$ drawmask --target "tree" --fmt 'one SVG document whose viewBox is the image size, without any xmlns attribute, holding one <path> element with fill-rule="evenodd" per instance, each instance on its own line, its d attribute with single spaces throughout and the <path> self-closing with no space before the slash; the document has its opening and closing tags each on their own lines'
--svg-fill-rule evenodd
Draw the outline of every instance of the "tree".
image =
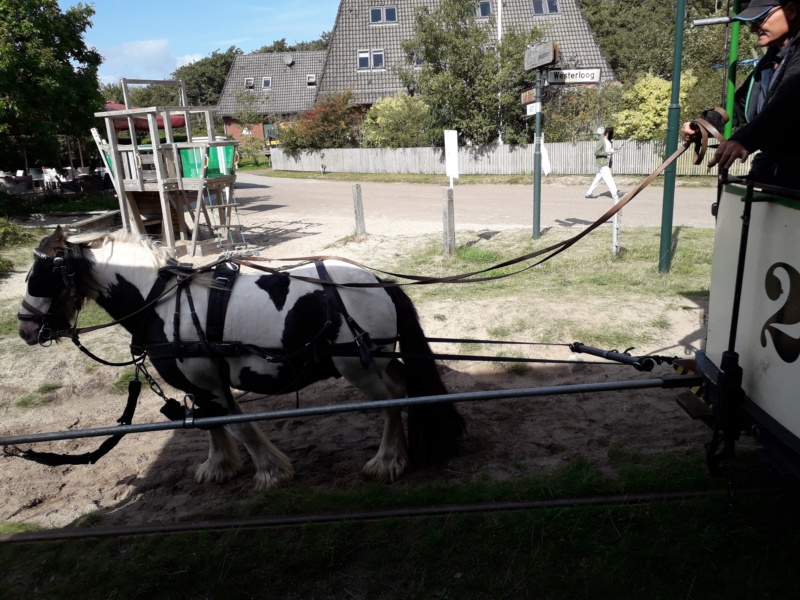
<svg viewBox="0 0 800 600">
<path fill-rule="evenodd" d="M 327 50 L 329 46 L 331 35 L 331 31 L 323 31 L 318 40 L 306 41 L 291 45 L 286 42 L 286 38 L 282 38 L 262 47 L 255 51 L 255 53 L 273 53 L 286 52 L 309 51 L 316 51 Z"/>
<path fill-rule="evenodd" d="M 261 156 L 264 149 L 264 139 L 251 135 L 254 129 L 262 127 L 264 121 L 264 117 L 256 111 L 255 106 L 256 99 L 252 93 L 248 90 L 242 90 L 236 94 L 236 103 L 239 109 L 232 117 L 242 125 L 242 135 L 240 141 L 240 153 L 246 160 L 250 160 L 253 164 L 258 165 Z"/>
<path fill-rule="evenodd" d="M 651 0 L 579 0 L 580 5 L 606 57 L 620 81 L 633 81 L 648 73 L 666 80 L 672 80 L 675 30 L 675 3 Z M 682 71 L 693 70 L 699 79 L 689 98 L 692 117 L 697 107 L 723 104 L 723 81 L 726 69 L 713 69 L 727 63 L 726 27 L 718 26 L 691 28 L 688 23 L 694 19 L 726 15 L 726 8 L 717 0 L 688 0 L 687 4 L 682 61 Z M 749 57 L 755 41 L 745 26 L 740 29 L 739 56 Z"/>
<path fill-rule="evenodd" d="M 181 66 L 172 73 L 172 78 L 182 80 L 186 87 L 189 104 L 195 106 L 216 106 L 218 102 L 227 77 L 236 56 L 242 54 L 242 50 L 232 45 L 224 53 L 216 49 L 211 55 L 187 65 Z"/>
<path fill-rule="evenodd" d="M 541 37 L 536 29 L 525 32 L 507 30 L 501 43 L 494 42 L 490 34 L 491 28 L 476 18 L 475 3 L 467 0 L 444 0 L 433 10 L 423 7 L 415 15 L 415 36 L 403 44 L 409 65 L 396 71 L 411 94 L 419 94 L 431 107 L 434 130 L 457 129 L 463 142 L 478 144 L 494 143 L 502 133 L 505 142 L 516 143 L 528 140 L 527 126 L 519 104 L 520 93 L 530 85 L 530 75 L 524 71 L 522 58 L 526 46 Z M 413 66 L 419 58 L 422 62 L 421 69 Z M 438 143 L 442 143 L 440 132 Z"/>
<path fill-rule="evenodd" d="M 366 114 L 361 129 L 368 146 L 397 148 L 408 147 L 419 147 L 429 145 L 428 127 L 431 115 L 429 106 L 418 96 L 411 96 L 401 91 L 393 98 L 384 98 L 373 105 Z"/>
<path fill-rule="evenodd" d="M 666 135 L 667 121 L 666 117 L 671 99 L 671 82 L 651 74 L 640 78 L 623 92 L 620 104 L 622 108 L 614 115 L 613 120 L 617 131 L 618 137 L 630 139 L 642 140 L 665 139 Z M 687 71 L 681 74 L 681 82 L 680 103 L 684 104 L 689 93 L 698 81 L 691 71 Z"/>
<path fill-rule="evenodd" d="M 572 142 L 596 139 L 595 132 L 598 126 L 610 124 L 612 113 L 618 106 L 623 86 L 619 84 L 605 84 L 601 87 L 596 85 L 580 86 L 565 86 L 555 85 L 546 87 L 543 96 L 543 128 L 549 142 Z"/>
<path fill-rule="evenodd" d="M 283 149 L 291 155 L 303 150 L 349 147 L 356 147 L 359 117 L 351 101 L 353 92 L 348 91 L 341 94 L 325 98 L 316 102 L 314 107 L 295 120 L 282 123 L 275 129 Z"/>
<path fill-rule="evenodd" d="M 80 3 L 62 13 L 56 0 L 0 0 L 0 148 L 2 164 L 14 169 L 14 161 L 29 159 L 38 164 L 56 163 L 58 159 L 58 135 L 85 135 L 96 123 L 94 112 L 102 110 L 103 100 L 98 90 L 97 71 L 103 58 L 93 49 L 86 46 L 83 37 L 95 9 Z"/>
</svg>

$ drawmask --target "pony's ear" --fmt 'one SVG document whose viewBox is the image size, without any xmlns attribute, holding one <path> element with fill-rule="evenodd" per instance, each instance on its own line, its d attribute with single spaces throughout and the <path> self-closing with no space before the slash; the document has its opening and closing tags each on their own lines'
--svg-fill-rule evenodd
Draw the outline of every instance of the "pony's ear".
<svg viewBox="0 0 800 600">
<path fill-rule="evenodd" d="M 57 252 L 65 247 L 66 238 L 62 228 L 58 225 L 53 234 L 43 239 L 39 246 L 39 250 L 48 256 L 56 256 Z"/>
</svg>

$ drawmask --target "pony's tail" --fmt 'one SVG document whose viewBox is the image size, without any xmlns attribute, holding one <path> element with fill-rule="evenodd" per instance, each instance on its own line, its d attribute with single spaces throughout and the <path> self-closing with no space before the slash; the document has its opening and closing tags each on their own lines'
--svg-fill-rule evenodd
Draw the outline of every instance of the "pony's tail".
<svg viewBox="0 0 800 600">
<path fill-rule="evenodd" d="M 396 309 L 398 330 L 401 352 L 413 354 L 417 356 L 404 358 L 406 389 L 409 397 L 436 395 L 444 395 L 448 393 L 438 371 L 429 346 L 419 321 L 416 310 L 411 300 L 400 287 L 386 287 L 386 291 L 392 299 Z M 465 430 L 464 420 L 452 403 L 447 402 L 433 404 L 410 406 L 408 412 L 408 437 L 410 458 L 413 464 L 423 464 L 443 459 L 452 453 L 459 439 L 463 437 Z"/>
</svg>

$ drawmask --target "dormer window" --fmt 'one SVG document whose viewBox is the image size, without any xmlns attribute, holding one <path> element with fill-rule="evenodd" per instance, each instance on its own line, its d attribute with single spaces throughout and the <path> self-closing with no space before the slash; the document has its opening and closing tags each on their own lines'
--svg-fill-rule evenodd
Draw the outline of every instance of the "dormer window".
<svg viewBox="0 0 800 600">
<path fill-rule="evenodd" d="M 385 68 L 384 59 L 384 49 L 376 49 L 374 50 L 362 50 L 358 51 L 358 69 L 362 71 L 371 70 L 382 70 Z"/>
<path fill-rule="evenodd" d="M 532 10 L 535 15 L 551 15 L 560 13 L 558 4 L 558 0 L 532 0 Z"/>
<path fill-rule="evenodd" d="M 392 24 L 397 23 L 397 8 L 394 6 L 387 6 L 383 7 L 370 7 L 370 24 Z"/>
<path fill-rule="evenodd" d="M 253 89 L 254 87 L 254 78 L 246 78 L 244 82 L 244 85 L 245 89 Z"/>
<path fill-rule="evenodd" d="M 271 77 L 263 77 L 262 80 L 262 89 L 270 89 L 271 87 Z"/>
<path fill-rule="evenodd" d="M 314 74 L 308 74 L 307 77 L 307 86 L 316 86 L 316 75 Z"/>
<path fill-rule="evenodd" d="M 476 8 L 476 14 L 477 18 L 488 18 L 491 13 L 491 5 L 490 1 L 478 1 Z"/>
</svg>

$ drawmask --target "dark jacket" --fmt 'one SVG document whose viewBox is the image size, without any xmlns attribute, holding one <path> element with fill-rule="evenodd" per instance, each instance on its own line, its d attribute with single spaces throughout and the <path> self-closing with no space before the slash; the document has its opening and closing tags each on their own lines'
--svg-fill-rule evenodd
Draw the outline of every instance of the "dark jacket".
<svg viewBox="0 0 800 600">
<path fill-rule="evenodd" d="M 736 93 L 734 108 L 734 124 L 743 126 L 732 135 L 730 139 L 738 141 L 751 153 L 761 151 L 753 160 L 750 175 L 758 182 L 800 189 L 800 35 L 796 35 L 784 50 L 784 57 L 773 76 L 774 80 L 766 96 L 766 102 L 759 113 L 757 105 L 764 69 L 773 69 L 775 57 L 780 51 L 771 47 Z"/>
</svg>

